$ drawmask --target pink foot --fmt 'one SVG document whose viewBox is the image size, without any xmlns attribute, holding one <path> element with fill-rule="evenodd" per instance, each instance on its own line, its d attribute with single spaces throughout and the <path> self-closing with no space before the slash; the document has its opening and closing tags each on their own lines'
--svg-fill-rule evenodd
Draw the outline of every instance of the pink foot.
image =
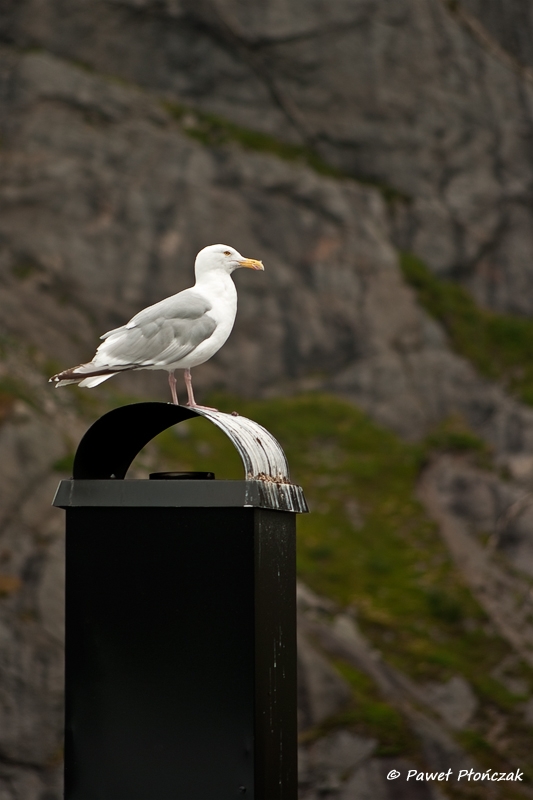
<svg viewBox="0 0 533 800">
<path fill-rule="evenodd" d="M 187 403 L 186 406 L 192 409 L 198 409 L 211 411 L 218 412 L 218 409 L 211 407 L 201 405 L 194 403 L 195 404 Z"/>
</svg>

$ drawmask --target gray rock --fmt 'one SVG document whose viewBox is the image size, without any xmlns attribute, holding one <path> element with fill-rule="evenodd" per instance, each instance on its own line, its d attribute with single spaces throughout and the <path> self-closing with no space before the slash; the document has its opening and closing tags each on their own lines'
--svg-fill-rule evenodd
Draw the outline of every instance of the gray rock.
<svg viewBox="0 0 533 800">
<path fill-rule="evenodd" d="M 439 794 L 431 783 L 426 782 L 406 781 L 408 770 L 417 768 L 413 763 L 403 759 L 387 758 L 374 758 L 359 767 L 343 788 L 339 795 L 339 800 L 392 800 L 400 797 L 404 800 L 437 800 Z M 400 777 L 393 781 L 387 781 L 387 775 L 393 770 L 400 772 Z"/>
<path fill-rule="evenodd" d="M 49 635 L 62 644 L 64 640 L 65 577 L 65 543 L 63 537 L 58 537 L 47 550 L 46 557 L 42 569 L 41 579 L 37 592 L 37 601 L 39 613 L 43 628 Z"/>
<path fill-rule="evenodd" d="M 524 713 L 524 720 L 527 724 L 533 728 L 533 698 L 528 700 L 523 709 Z"/>
<path fill-rule="evenodd" d="M 520 658 L 514 654 L 509 654 L 490 672 L 491 676 L 497 680 L 512 694 L 526 696 L 530 694 L 533 688 L 530 682 L 523 677 L 521 666 L 522 666 Z M 527 709 L 527 702 L 523 708 Z"/>
<path fill-rule="evenodd" d="M 426 700 L 427 705 L 437 712 L 451 729 L 460 730 L 466 727 L 472 719 L 478 707 L 478 701 L 469 683 L 461 676 L 454 676 L 442 684 L 432 683 L 419 687 Z"/>
<path fill-rule="evenodd" d="M 310 759 L 316 769 L 334 771 L 343 776 L 352 771 L 357 765 L 371 756 L 379 743 L 374 739 L 364 737 L 345 730 L 340 730 L 332 733 L 313 744 L 310 749 Z"/>
<path fill-rule="evenodd" d="M 363 737 L 347 731 L 338 730 L 312 744 L 304 756 L 304 768 L 300 773 L 300 783 L 303 787 L 310 785 L 321 796 L 336 796 L 342 789 L 343 785 L 357 766 L 372 756 L 378 744 L 376 740 Z"/>
<path fill-rule="evenodd" d="M 508 62 L 506 55 L 531 63 L 531 45 L 525 44 L 532 22 L 525 0 L 491 0 L 489 14 L 481 0 L 468 0 L 467 5 L 500 47 L 511 48 L 501 57 L 482 36 L 478 38 L 442 0 L 420 3 L 415 0 L 351 0 L 325 5 L 319 0 L 297 2 L 220 0 L 213 2 L 134 0 L 112 2 L 79 0 L 67 15 L 60 0 L 26 0 L 15 5 L 6 21 L 8 38 L 24 48 L 30 42 L 67 58 L 81 60 L 102 73 L 116 75 L 155 92 L 186 101 L 242 124 L 286 139 L 314 143 L 328 160 L 348 173 L 384 182 L 412 198 L 412 203 L 397 202 L 391 215 L 397 243 L 420 254 L 438 273 L 459 275 L 486 305 L 531 314 L 533 273 L 529 256 L 533 243 L 531 200 L 532 167 L 529 150 L 533 88 Z"/>
<path fill-rule="evenodd" d="M 462 5 L 482 21 L 484 25 L 496 41 L 521 64 L 533 66 L 533 8 L 528 0 L 462 0 Z"/>
<path fill-rule="evenodd" d="M 509 472 L 512 479 L 525 485 L 530 487 L 533 483 L 533 458 L 531 455 L 518 453 L 518 454 L 509 456 L 506 460 L 505 465 Z"/>
<path fill-rule="evenodd" d="M 352 699 L 352 694 L 348 685 L 339 674 L 329 663 L 309 642 L 306 638 L 301 635 L 298 639 L 298 692 L 299 726 L 300 730 L 305 730 L 313 727 L 346 708 Z"/>
<path fill-rule="evenodd" d="M 44 769 L 24 769 L 14 765 L 0 764 L 0 800 L 59 800 L 63 797 L 62 784 L 62 770 L 57 767 Z"/>
<path fill-rule="evenodd" d="M 28 502 L 29 495 L 33 495 L 38 488 L 39 481 L 48 479 L 51 464 L 64 454 L 65 448 L 63 438 L 50 422 L 38 415 L 25 404 L 19 402 L 15 408 L 14 412 L 0 427 L 0 448 L 2 455 L 0 462 L 0 525 L 9 521 L 13 514 L 18 512 L 20 506 Z"/>
<path fill-rule="evenodd" d="M 498 549 L 516 569 L 529 575 L 533 575 L 533 502 L 529 486 L 504 480 L 496 473 L 477 469 L 459 459 L 451 457 L 442 457 L 439 462 L 438 477 L 438 493 L 448 510 L 467 523 L 474 534 L 478 532 L 491 534 L 490 546 Z M 504 458 L 502 462 L 505 466 L 509 460 Z"/>
<path fill-rule="evenodd" d="M 447 732 L 433 720 L 426 716 L 415 713 L 410 717 L 410 724 L 422 743 L 423 752 L 430 771 L 445 772 L 451 767 L 452 774 L 457 776 L 460 769 L 468 769 L 477 767 L 474 760 L 468 756 Z"/>
<path fill-rule="evenodd" d="M 14 156 L 1 162 L 0 229 L 5 300 L 0 305 L 0 321 L 11 335 L 23 339 L 66 366 L 91 356 L 102 331 L 121 323 L 140 308 L 191 283 L 194 254 L 209 241 L 230 241 L 251 255 L 260 255 L 268 267 L 263 275 L 237 275 L 241 304 L 235 329 L 227 345 L 194 376 L 200 392 L 213 385 L 257 395 L 310 388 L 333 390 L 359 404 L 380 422 L 413 439 L 450 413 L 458 412 L 503 455 L 533 454 L 533 412 L 506 397 L 502 390 L 483 381 L 465 361 L 451 353 L 442 331 L 417 306 L 412 292 L 403 284 L 391 240 L 386 208 L 377 191 L 348 180 L 340 182 L 320 176 L 308 168 L 230 145 L 210 149 L 189 138 L 156 99 L 44 53 L 21 54 L 5 46 L 0 53 L 0 101 L 4 150 Z M 112 379 L 122 390 L 165 398 L 168 390 L 160 374 L 139 374 Z M 113 11 L 107 3 L 102 20 Z M 125 280 L 121 265 L 128 264 Z"/>
<path fill-rule="evenodd" d="M 13 620 L 0 621 L 0 753 L 6 758 L 19 764 L 43 765 L 58 757 L 63 724 L 63 655 L 61 646 L 45 634 L 38 625 L 30 620 L 18 624 Z"/>
<path fill-rule="evenodd" d="M 63 527 L 63 516 L 50 507 L 57 480 L 51 465 L 65 453 L 65 437 L 69 430 L 68 418 L 57 420 L 43 411 L 39 412 L 18 400 L 0 426 L 0 488 L 1 504 L 0 527 L 0 569 L 3 595 L 0 604 L 0 795 L 8 800 L 41 800 L 45 796 L 59 800 L 62 778 L 60 770 L 63 717 L 63 649 L 60 631 L 65 609 L 56 592 L 64 573 L 64 559 L 60 553 L 62 537 L 54 541 Z M 10 373 L 15 375 L 22 362 Z"/>
<path fill-rule="evenodd" d="M 297 580 L 297 603 L 298 611 L 304 613 L 322 612 L 331 613 L 335 608 L 335 604 L 327 598 L 321 597 L 314 592 L 306 585 Z"/>
</svg>

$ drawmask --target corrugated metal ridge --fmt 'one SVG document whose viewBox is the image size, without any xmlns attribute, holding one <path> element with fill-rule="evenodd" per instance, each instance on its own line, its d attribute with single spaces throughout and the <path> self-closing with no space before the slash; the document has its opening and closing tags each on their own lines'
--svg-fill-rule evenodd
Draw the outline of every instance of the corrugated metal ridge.
<svg viewBox="0 0 533 800">
<path fill-rule="evenodd" d="M 256 480 L 259 496 L 259 506 L 269 508 L 297 513 L 306 513 L 309 511 L 302 488 L 298 485 L 287 483 L 277 483 L 261 480 Z"/>
<path fill-rule="evenodd" d="M 288 462 L 280 443 L 259 423 L 242 416 L 198 408 L 194 408 L 197 414 L 209 420 L 226 434 L 240 454 L 244 466 L 246 479 L 257 481 L 262 502 L 266 507 L 298 513 L 308 513 L 308 507 L 301 487 L 291 483 Z"/>
<path fill-rule="evenodd" d="M 281 445 L 266 429 L 256 422 L 245 417 L 214 411 L 210 411 L 196 407 L 194 411 L 212 422 L 224 432 L 238 450 L 244 465 L 247 480 L 258 480 L 278 484 L 290 484 L 289 466 Z"/>
</svg>

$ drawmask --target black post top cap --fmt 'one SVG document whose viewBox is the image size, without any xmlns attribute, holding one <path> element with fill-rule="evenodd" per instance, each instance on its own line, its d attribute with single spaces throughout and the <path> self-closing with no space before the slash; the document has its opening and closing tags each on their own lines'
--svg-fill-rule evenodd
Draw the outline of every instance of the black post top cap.
<svg viewBox="0 0 533 800">
<path fill-rule="evenodd" d="M 105 414 L 90 427 L 81 440 L 74 458 L 72 481 L 63 483 L 73 485 L 64 488 L 61 501 L 57 505 L 81 504 L 64 501 L 64 492 L 83 493 L 88 490 L 79 485 L 77 490 L 74 485 L 82 482 L 99 481 L 122 483 L 132 462 L 145 445 L 160 433 L 178 423 L 199 416 L 207 419 L 225 433 L 238 451 L 243 463 L 245 480 L 242 487 L 254 485 L 261 498 L 261 506 L 303 513 L 308 511 L 302 489 L 290 482 L 288 463 L 280 444 L 266 429 L 256 422 L 241 416 L 203 408 L 191 408 L 160 402 L 143 402 L 120 407 Z M 168 472 L 150 474 L 151 481 L 134 483 L 151 485 L 153 491 L 165 493 L 165 481 L 198 481 L 213 481 L 214 473 L 188 473 Z M 132 488 L 123 486 L 119 492 L 128 493 Z M 150 492 L 147 485 L 143 491 Z M 160 486 L 156 491 L 156 481 Z"/>
</svg>

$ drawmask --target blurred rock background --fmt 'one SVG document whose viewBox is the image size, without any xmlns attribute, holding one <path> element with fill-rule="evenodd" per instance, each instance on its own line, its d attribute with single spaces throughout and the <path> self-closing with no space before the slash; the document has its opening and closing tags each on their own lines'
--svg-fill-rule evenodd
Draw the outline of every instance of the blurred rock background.
<svg viewBox="0 0 533 800">
<path fill-rule="evenodd" d="M 301 521 L 299 539 L 301 799 L 532 797 L 533 685 L 533 182 L 533 9 L 528 0 L 292 0 L 0 0 L 0 800 L 57 800 L 61 795 L 63 518 L 50 504 L 59 477 L 68 476 L 75 445 L 91 420 L 110 407 L 142 396 L 166 400 L 167 386 L 162 374 L 122 376 L 91 392 L 76 389 L 53 392 L 45 380 L 53 371 L 92 357 L 98 336 L 141 308 L 190 284 L 194 256 L 201 247 L 221 240 L 266 263 L 265 274 L 237 274 L 240 312 L 230 342 L 194 376 L 200 398 L 216 391 L 221 409 L 235 407 L 267 424 L 287 448 L 295 479 L 304 485 L 314 513 Z M 138 475 L 158 464 L 223 469 L 230 458 L 213 432 L 191 426 L 183 435 L 165 434 L 139 459 Z M 476 785 L 386 782 L 388 769 L 453 770 L 471 768 L 526 772 L 525 782 Z"/>
</svg>

